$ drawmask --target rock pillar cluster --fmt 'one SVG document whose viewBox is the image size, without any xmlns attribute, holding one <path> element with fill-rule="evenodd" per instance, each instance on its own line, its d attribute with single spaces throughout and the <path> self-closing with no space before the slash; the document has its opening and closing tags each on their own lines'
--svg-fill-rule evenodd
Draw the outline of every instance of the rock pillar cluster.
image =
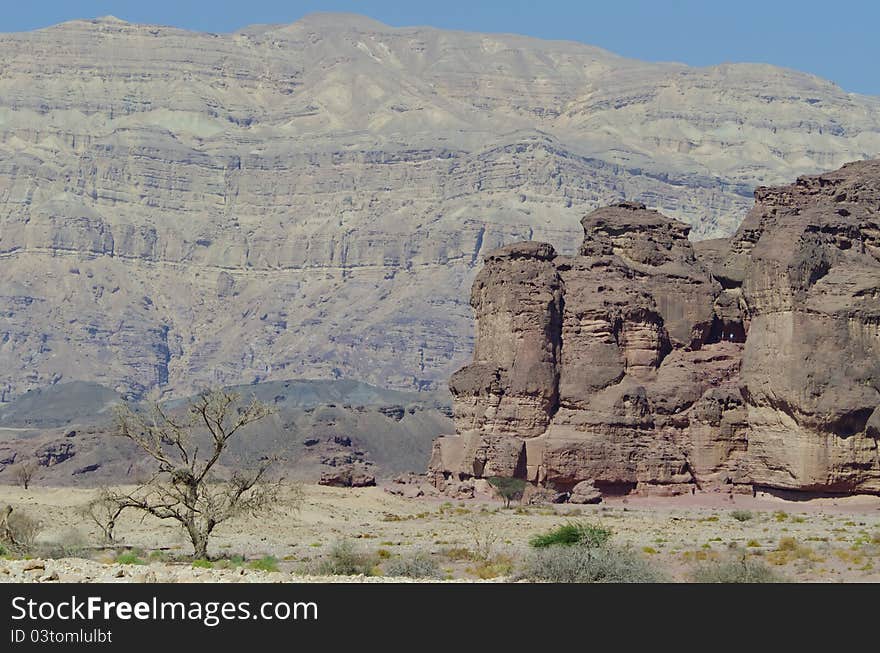
<svg viewBox="0 0 880 653">
<path fill-rule="evenodd" d="M 799 178 L 793 186 L 757 189 L 755 206 L 732 238 L 691 243 L 687 226 L 639 204 L 625 203 L 595 211 L 583 218 L 584 241 L 577 255 L 561 256 L 547 243 L 521 242 L 491 252 L 474 283 L 471 301 L 476 316 L 477 338 L 473 362 L 451 377 L 456 434 L 436 440 L 429 471 L 438 487 L 489 476 L 515 476 L 565 494 L 584 482 L 604 494 L 631 492 L 669 494 L 711 488 L 750 492 L 753 486 L 817 492 L 880 492 L 880 161 L 864 161 L 824 175 Z"/>
</svg>

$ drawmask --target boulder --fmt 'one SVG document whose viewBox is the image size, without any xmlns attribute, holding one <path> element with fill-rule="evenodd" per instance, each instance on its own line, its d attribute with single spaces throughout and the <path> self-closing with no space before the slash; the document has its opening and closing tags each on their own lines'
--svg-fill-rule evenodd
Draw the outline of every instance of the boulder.
<svg viewBox="0 0 880 653">
<path fill-rule="evenodd" d="M 568 499 L 568 503 L 583 504 L 601 503 L 602 497 L 601 491 L 597 488 L 592 480 L 586 480 L 578 483 L 574 486 Z"/>
</svg>

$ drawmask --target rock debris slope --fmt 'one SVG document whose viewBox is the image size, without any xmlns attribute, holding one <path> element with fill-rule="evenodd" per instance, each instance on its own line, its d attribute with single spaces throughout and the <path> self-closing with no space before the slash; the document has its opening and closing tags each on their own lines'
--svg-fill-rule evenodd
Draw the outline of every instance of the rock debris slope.
<svg viewBox="0 0 880 653">
<path fill-rule="evenodd" d="M 472 477 L 518 476 L 565 493 L 586 480 L 604 492 L 677 493 L 697 487 L 748 491 L 751 485 L 794 490 L 880 493 L 880 160 L 852 163 L 833 173 L 801 177 L 791 186 L 757 189 L 755 205 L 733 238 L 689 243 L 687 226 L 632 202 L 597 210 L 583 218 L 584 241 L 577 256 L 558 255 L 547 243 L 514 243 L 490 253 L 474 283 L 471 301 L 478 322 L 474 361 L 451 377 L 457 435 L 436 440 L 430 470 L 438 486 L 452 485 Z"/>
<path fill-rule="evenodd" d="M 632 61 L 583 44 L 416 28 L 392 28 L 358 16 L 318 14 L 285 26 L 253 26 L 231 34 L 198 33 L 107 18 L 75 21 L 31 32 L 0 36 L 0 403 L 47 384 L 89 380 L 135 398 L 156 387 L 179 396 L 199 387 L 298 378 L 352 378 L 399 389 L 433 389 L 472 354 L 469 307 L 462 301 L 485 252 L 512 241 L 534 239 L 551 242 L 559 253 L 574 254 L 579 217 L 590 209 L 627 199 L 641 201 L 689 224 L 696 238 L 729 235 L 748 208 L 753 187 L 880 154 L 880 99 L 849 94 L 821 78 L 768 66 L 730 65 L 702 68 Z M 694 267 L 678 258 L 665 264 L 639 263 L 647 276 L 662 276 L 682 321 L 705 309 L 702 297 L 680 298 L 681 287 L 700 285 L 667 273 L 664 266 Z M 620 361 L 613 357 L 602 370 L 612 375 Z M 641 337 L 653 337 L 648 312 Z"/>
</svg>

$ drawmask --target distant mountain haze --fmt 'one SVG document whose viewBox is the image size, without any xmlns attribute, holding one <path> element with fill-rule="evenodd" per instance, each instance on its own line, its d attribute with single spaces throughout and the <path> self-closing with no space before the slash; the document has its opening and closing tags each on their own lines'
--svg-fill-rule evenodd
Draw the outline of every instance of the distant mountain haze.
<svg viewBox="0 0 880 653">
<path fill-rule="evenodd" d="M 639 62 L 579 43 L 417 28 L 391 28 L 363 16 L 316 14 L 287 26 L 253 26 L 224 36 L 104 19 L 75 21 L 31 32 L 0 36 L 0 403 L 52 384 L 86 380 L 135 399 L 155 388 L 180 397 L 206 385 L 230 385 L 298 378 L 353 379 L 400 390 L 443 389 L 450 374 L 470 359 L 474 337 L 468 292 L 485 251 L 525 238 L 546 241 L 562 253 L 573 252 L 583 240 L 579 219 L 593 208 L 625 200 L 639 201 L 692 225 L 692 239 L 730 235 L 751 206 L 753 189 L 880 155 L 880 98 L 853 94 L 814 76 L 766 65 L 732 64 L 703 68 Z"/>
</svg>

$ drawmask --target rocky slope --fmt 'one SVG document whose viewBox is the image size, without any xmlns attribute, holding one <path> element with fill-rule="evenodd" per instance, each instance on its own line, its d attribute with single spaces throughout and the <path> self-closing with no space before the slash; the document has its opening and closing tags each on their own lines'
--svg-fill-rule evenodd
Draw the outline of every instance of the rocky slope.
<svg viewBox="0 0 880 653">
<path fill-rule="evenodd" d="M 755 205 L 733 238 L 690 244 L 687 226 L 632 202 L 598 210 L 583 218 L 584 241 L 577 256 L 558 255 L 550 245 L 534 242 L 516 243 L 490 253 L 474 284 L 471 299 L 478 323 L 474 361 L 451 377 L 457 435 L 436 441 L 430 469 L 440 487 L 479 476 L 518 476 L 562 492 L 594 486 L 603 492 L 673 493 L 714 486 L 746 491 L 753 485 L 795 490 L 880 493 L 880 160 L 852 163 L 833 173 L 802 177 L 792 186 L 757 189 Z"/>
<path fill-rule="evenodd" d="M 574 253 L 580 215 L 592 208 L 624 200 L 639 200 L 691 225 L 695 238 L 729 235 L 746 212 L 752 188 L 880 153 L 880 99 L 846 93 L 825 80 L 769 66 L 731 65 L 702 68 L 632 61 L 590 46 L 505 35 L 470 34 L 423 28 L 392 28 L 358 16 L 314 15 L 287 26 L 255 26 L 224 36 L 104 19 L 76 21 L 27 33 L 0 36 L 0 403 L 52 383 L 85 379 L 137 398 L 153 387 L 180 394 L 201 386 L 294 378 L 355 378 L 392 388 L 425 389 L 441 383 L 471 355 L 470 314 L 463 298 L 485 251 L 526 237 L 551 242 L 561 253 Z"/>
<path fill-rule="evenodd" d="M 322 475 L 339 476 L 352 469 L 381 479 L 404 472 L 424 472 L 429 458 L 433 439 L 452 428 L 448 398 L 444 393 L 392 391 L 353 381 L 304 381 L 290 380 L 230 388 L 244 398 L 254 397 L 274 408 L 275 414 L 248 429 L 232 444 L 222 464 L 229 469 L 252 468 L 262 456 L 277 455 L 280 459 L 275 472 L 289 478 L 317 481 Z M 136 482 L 153 469 L 154 463 L 128 442 L 113 436 L 112 406 L 121 402 L 121 397 L 104 387 L 92 383 L 76 382 L 30 392 L 0 407 L 0 483 L 16 484 L 16 465 L 33 461 L 38 465 L 32 480 L 35 484 L 90 487 L 104 484 Z M 185 407 L 187 399 L 166 402 L 166 409 L 173 411 Z"/>
</svg>

